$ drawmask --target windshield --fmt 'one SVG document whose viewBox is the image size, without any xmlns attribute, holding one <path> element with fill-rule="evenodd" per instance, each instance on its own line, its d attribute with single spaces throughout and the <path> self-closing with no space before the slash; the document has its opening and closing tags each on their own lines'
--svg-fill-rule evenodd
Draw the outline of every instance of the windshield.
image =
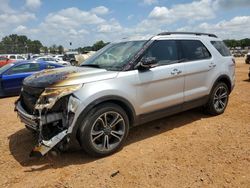
<svg viewBox="0 0 250 188">
<path fill-rule="evenodd" d="M 15 65 L 12 63 L 10 63 L 0 68 L 0 74 L 2 74 L 3 73 L 11 67 Z"/>
<path fill-rule="evenodd" d="M 146 41 L 126 41 L 128 42 L 112 43 L 110 44 L 100 50 L 91 57 L 81 64 L 81 66 L 93 66 L 113 71 L 121 71 L 126 64 L 131 60 L 138 51 L 142 48 Z"/>
</svg>

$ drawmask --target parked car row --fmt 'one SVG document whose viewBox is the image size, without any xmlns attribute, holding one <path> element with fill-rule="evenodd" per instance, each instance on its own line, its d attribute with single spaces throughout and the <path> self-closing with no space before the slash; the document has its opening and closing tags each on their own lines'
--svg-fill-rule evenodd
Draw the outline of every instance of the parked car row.
<svg viewBox="0 0 250 188">
<path fill-rule="evenodd" d="M 65 61 L 61 60 L 59 59 L 61 58 L 57 58 L 57 59 L 53 57 L 49 56 L 40 56 L 42 57 L 38 57 L 33 60 L 40 61 L 44 61 L 52 63 L 57 63 L 63 65 L 71 65 L 70 62 Z"/>
</svg>

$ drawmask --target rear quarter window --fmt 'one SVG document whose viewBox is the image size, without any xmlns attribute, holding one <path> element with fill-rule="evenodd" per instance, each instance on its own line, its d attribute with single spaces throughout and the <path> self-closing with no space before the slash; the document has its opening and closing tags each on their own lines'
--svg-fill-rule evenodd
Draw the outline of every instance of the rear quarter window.
<svg viewBox="0 0 250 188">
<path fill-rule="evenodd" d="M 229 50 L 226 45 L 225 45 L 223 41 L 211 41 L 211 43 L 222 56 L 231 56 L 231 54 Z"/>
</svg>

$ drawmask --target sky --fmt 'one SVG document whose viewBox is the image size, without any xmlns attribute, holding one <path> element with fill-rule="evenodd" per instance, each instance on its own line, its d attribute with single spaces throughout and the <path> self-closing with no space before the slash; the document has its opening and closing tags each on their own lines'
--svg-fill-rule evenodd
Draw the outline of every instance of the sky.
<svg viewBox="0 0 250 188">
<path fill-rule="evenodd" d="M 158 0 L 63 0 L 0 0 L 0 38 L 10 34 L 14 34 L 25 35 L 33 40 L 40 40 L 43 45 L 50 46 L 54 44 L 58 45 L 62 45 L 67 48 L 75 48 L 90 45 L 99 40 L 103 40 L 106 42 L 111 42 L 125 37 L 144 36 L 151 36 L 164 31 L 183 31 L 206 32 L 213 33 L 224 39 L 235 39 L 250 38 L 250 0 Z"/>
</svg>

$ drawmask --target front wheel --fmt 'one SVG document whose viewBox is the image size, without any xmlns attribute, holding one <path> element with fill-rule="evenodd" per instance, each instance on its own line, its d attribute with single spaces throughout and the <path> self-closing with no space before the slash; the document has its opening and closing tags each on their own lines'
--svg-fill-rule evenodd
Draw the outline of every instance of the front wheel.
<svg viewBox="0 0 250 188">
<path fill-rule="evenodd" d="M 226 84 L 221 82 L 220 82 L 213 88 L 207 104 L 205 107 L 206 112 L 207 112 L 212 115 L 218 115 L 222 114 L 225 110 L 227 106 L 228 102 L 229 94 L 229 90 Z"/>
<path fill-rule="evenodd" d="M 123 144 L 128 134 L 129 128 L 129 122 L 128 117 L 124 110 L 119 106 L 115 104 L 111 103 L 107 103 L 98 106 L 91 110 L 91 111 L 84 119 L 79 130 L 78 134 L 78 138 L 83 149 L 89 154 L 93 156 L 99 157 L 103 157 L 111 154 L 117 151 Z"/>
</svg>

